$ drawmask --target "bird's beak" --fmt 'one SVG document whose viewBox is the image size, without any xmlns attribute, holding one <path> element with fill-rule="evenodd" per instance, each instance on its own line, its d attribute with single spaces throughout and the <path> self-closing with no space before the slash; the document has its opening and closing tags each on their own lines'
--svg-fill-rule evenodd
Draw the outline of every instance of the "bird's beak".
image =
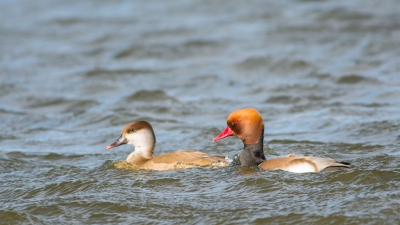
<svg viewBox="0 0 400 225">
<path fill-rule="evenodd" d="M 233 136 L 234 134 L 234 133 L 229 127 L 228 125 L 220 134 L 213 139 L 213 142 L 215 142 L 221 139 L 225 138 L 229 136 Z"/>
<path fill-rule="evenodd" d="M 105 150 L 109 150 L 109 149 L 117 147 L 121 145 L 127 144 L 127 140 L 121 133 L 121 135 L 115 142 L 105 148 L 107 149 Z"/>
</svg>

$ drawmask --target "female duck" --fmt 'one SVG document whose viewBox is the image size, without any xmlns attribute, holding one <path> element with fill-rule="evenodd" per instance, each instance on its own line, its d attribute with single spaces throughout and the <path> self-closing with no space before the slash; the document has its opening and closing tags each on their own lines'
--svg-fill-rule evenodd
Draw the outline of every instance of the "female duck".
<svg viewBox="0 0 400 225">
<path fill-rule="evenodd" d="M 317 172 L 339 169 L 347 169 L 351 168 L 350 164 L 343 162 L 339 162 L 331 158 L 322 158 L 307 156 L 297 156 L 293 154 L 283 157 L 266 160 L 263 150 L 264 126 L 260 113 L 255 108 L 246 108 L 244 109 L 240 109 L 233 112 L 227 118 L 227 126 L 223 132 L 213 139 L 214 142 L 229 136 L 235 136 L 242 140 L 244 144 L 244 148 L 239 157 L 240 164 L 246 166 L 256 165 L 265 170 L 272 170 L 279 169 L 296 173 Z"/>
<path fill-rule="evenodd" d="M 177 165 L 181 163 L 186 164 L 190 164 L 194 166 L 211 166 L 216 163 L 226 164 L 225 158 L 221 156 L 214 156 L 194 150 L 180 150 L 156 156 L 153 155 L 156 144 L 156 139 L 151 125 L 145 121 L 136 121 L 126 125 L 123 129 L 119 138 L 112 144 L 106 147 L 106 150 L 120 146 L 120 145 L 129 144 L 134 146 L 135 150 L 127 157 L 126 161 L 142 168 L 157 170 L 170 170 L 176 168 Z"/>
</svg>

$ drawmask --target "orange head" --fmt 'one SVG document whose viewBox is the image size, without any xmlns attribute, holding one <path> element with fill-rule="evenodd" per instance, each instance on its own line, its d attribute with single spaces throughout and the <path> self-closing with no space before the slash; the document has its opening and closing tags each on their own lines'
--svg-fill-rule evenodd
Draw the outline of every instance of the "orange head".
<svg viewBox="0 0 400 225">
<path fill-rule="evenodd" d="M 227 121 L 227 126 L 223 132 L 213 139 L 213 143 L 214 142 L 229 136 L 236 136 L 243 141 L 243 143 L 248 145 L 257 143 L 259 140 L 264 128 L 264 123 L 263 125 L 262 117 L 256 109 L 252 108 L 245 108 L 243 109 L 235 110 L 228 116 Z"/>
</svg>

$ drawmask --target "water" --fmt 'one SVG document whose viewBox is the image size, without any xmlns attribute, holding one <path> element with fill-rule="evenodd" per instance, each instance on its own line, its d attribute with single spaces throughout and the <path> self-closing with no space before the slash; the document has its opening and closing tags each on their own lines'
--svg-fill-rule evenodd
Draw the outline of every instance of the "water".
<svg viewBox="0 0 400 225">
<path fill-rule="evenodd" d="M 0 177 L 0 224 L 102 224 L 106 223 L 197 224 L 398 224 L 400 220 L 400 74 L 400 9 L 398 0 L 374 1 L 324 1 L 284 0 L 277 2 L 253 1 L 67 1 L 5 1 L 0 2 Z M 182 149 L 197 149 L 211 154 L 232 156 L 240 152 L 243 143 L 232 137 L 215 143 L 211 141 L 225 126 L 225 119 L 230 112 L 241 107 L 254 107 L 262 113 L 266 127 L 264 148 L 267 157 L 291 154 L 331 157 L 354 164 L 358 170 L 315 174 L 294 174 L 281 171 L 262 172 L 254 168 L 201 168 L 161 172 L 124 168 L 118 166 L 132 150 L 131 146 L 124 146 L 108 151 L 103 149 L 116 139 L 124 124 L 136 120 L 147 120 L 153 125 L 157 138 L 156 154 Z"/>
</svg>

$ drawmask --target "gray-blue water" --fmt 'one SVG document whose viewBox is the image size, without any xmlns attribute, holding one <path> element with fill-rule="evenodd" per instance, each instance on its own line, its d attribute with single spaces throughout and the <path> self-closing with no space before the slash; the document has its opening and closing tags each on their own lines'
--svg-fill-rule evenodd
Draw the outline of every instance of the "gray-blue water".
<svg viewBox="0 0 400 225">
<path fill-rule="evenodd" d="M 303 0 L 255 1 L 106 1 L 2 0 L 0 7 L 0 224 L 288 224 L 400 224 L 400 0 L 307 1 Z M 292 153 L 334 158 L 354 164 L 358 170 L 311 174 L 296 174 L 280 171 L 261 172 L 251 168 L 199 168 L 160 172 L 117 167 L 134 148 L 126 145 L 106 152 L 105 147 L 116 139 L 125 124 L 135 120 L 147 120 L 153 125 L 157 138 L 156 155 L 180 149 L 197 149 L 211 154 L 232 156 L 240 152 L 243 146 L 237 138 L 228 138 L 216 143 L 211 141 L 226 125 L 225 120 L 231 111 L 245 107 L 254 107 L 262 113 L 266 127 L 264 149 L 267 157 L 283 156 Z"/>
</svg>

